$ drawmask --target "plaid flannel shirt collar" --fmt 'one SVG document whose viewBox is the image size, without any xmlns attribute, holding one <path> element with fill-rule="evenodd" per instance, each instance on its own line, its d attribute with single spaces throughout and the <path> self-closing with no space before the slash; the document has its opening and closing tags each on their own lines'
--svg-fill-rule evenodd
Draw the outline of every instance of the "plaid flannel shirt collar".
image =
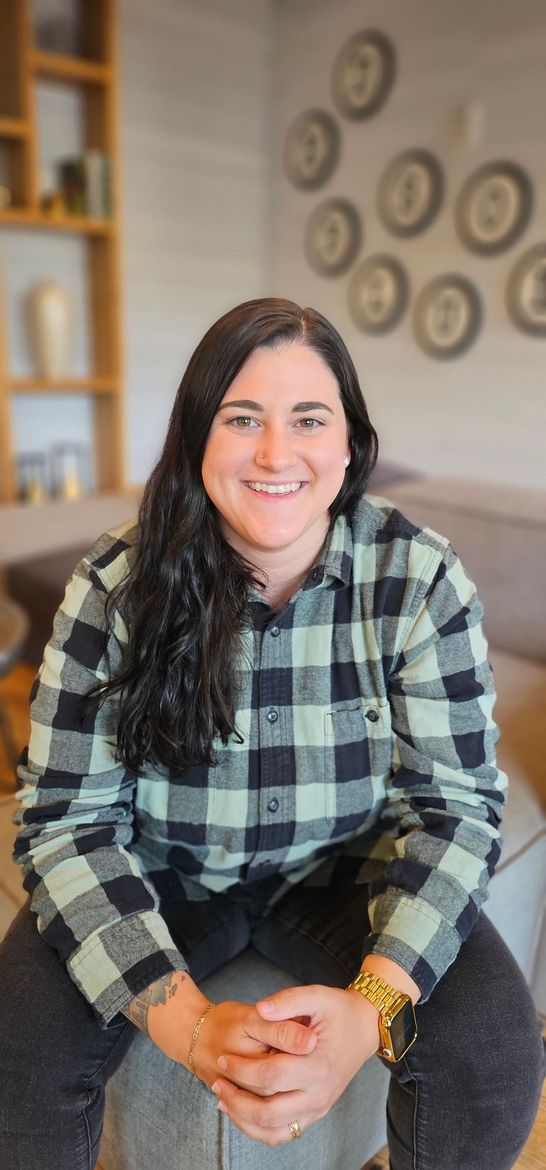
<svg viewBox="0 0 546 1170">
<path fill-rule="evenodd" d="M 303 586 L 303 590 L 320 587 L 325 587 L 331 584 L 335 587 L 348 585 L 351 580 L 353 560 L 353 540 L 351 524 L 344 514 L 337 517 L 331 530 L 322 555 L 316 566 L 309 573 Z"/>
<path fill-rule="evenodd" d="M 321 556 L 316 565 L 311 568 L 301 588 L 305 591 L 321 587 L 326 587 L 331 584 L 335 587 L 349 585 L 351 578 L 353 559 L 353 542 L 351 524 L 344 515 L 339 515 L 336 519 L 330 531 Z M 263 603 L 263 596 L 257 588 L 251 587 L 249 596 L 251 601 L 259 601 Z"/>
</svg>

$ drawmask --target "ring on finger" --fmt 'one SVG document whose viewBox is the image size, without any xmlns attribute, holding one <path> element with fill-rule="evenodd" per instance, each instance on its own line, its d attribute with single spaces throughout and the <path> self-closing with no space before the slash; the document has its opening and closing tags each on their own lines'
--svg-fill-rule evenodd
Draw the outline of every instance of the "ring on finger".
<svg viewBox="0 0 546 1170">
<path fill-rule="evenodd" d="M 294 1120 L 288 1123 L 288 1127 L 292 1138 L 297 1139 L 302 1136 L 301 1130 L 299 1124 L 297 1120 Z"/>
</svg>

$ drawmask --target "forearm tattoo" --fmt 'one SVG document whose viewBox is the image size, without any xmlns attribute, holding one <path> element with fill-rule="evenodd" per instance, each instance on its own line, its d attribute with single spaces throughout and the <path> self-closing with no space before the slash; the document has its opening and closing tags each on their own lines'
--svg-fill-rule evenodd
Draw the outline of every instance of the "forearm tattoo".
<svg viewBox="0 0 546 1170">
<path fill-rule="evenodd" d="M 150 1007 L 166 1003 L 176 994 L 180 981 L 185 978 L 181 974 L 171 972 L 155 982 L 150 986 L 133 998 L 123 1013 L 133 1024 L 149 1036 L 148 1015 Z M 175 982 L 175 976 L 179 979 Z"/>
</svg>

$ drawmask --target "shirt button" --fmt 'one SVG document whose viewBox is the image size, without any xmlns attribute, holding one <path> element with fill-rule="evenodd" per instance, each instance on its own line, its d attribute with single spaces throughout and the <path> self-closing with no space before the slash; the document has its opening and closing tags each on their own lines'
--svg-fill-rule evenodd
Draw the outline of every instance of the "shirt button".
<svg viewBox="0 0 546 1170">
<path fill-rule="evenodd" d="M 377 711 L 373 709 L 366 712 L 366 717 L 369 721 L 374 723 L 378 721 L 379 715 Z"/>
<path fill-rule="evenodd" d="M 275 626 L 270 629 L 270 633 L 272 637 L 278 637 L 280 634 L 280 628 L 277 626 Z"/>
<path fill-rule="evenodd" d="M 278 810 L 279 806 L 279 802 L 277 798 L 272 798 L 269 802 L 267 807 L 270 812 L 274 813 Z"/>
<path fill-rule="evenodd" d="M 267 718 L 270 723 L 275 723 L 278 719 L 279 716 L 277 711 L 271 708 L 267 713 Z"/>
</svg>

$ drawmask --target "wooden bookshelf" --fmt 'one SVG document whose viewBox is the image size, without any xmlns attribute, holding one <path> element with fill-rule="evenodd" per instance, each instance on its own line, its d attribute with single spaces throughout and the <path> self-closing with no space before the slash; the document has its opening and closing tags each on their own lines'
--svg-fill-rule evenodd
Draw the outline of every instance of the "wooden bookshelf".
<svg viewBox="0 0 546 1170">
<path fill-rule="evenodd" d="M 0 212 L 0 226 L 5 226 L 76 233 L 84 235 L 103 236 L 113 236 L 116 231 L 116 226 L 112 219 L 103 220 L 77 216 L 54 213 L 17 207 L 10 207 Z"/>
<path fill-rule="evenodd" d="M 9 379 L 8 384 L 12 394 L 22 393 L 27 394 L 62 394 L 66 393 L 91 394 L 118 394 L 118 386 L 114 379 L 107 377 L 85 377 L 54 379 L 45 379 L 21 377 Z"/>
<path fill-rule="evenodd" d="M 96 85 L 106 85 L 112 84 L 114 77 L 112 67 L 108 64 L 78 58 L 43 50 L 34 50 L 29 53 L 29 65 L 37 77 L 54 80 Z"/>
<path fill-rule="evenodd" d="M 82 56 L 71 56 L 37 47 L 31 20 L 31 0 L 0 0 L 0 143 L 7 166 L 11 203 L 0 212 L 0 225 L 4 230 L 78 234 L 85 243 L 91 367 L 88 375 L 53 379 L 14 376 L 11 371 L 5 314 L 0 301 L 0 504 L 13 502 L 17 491 L 12 433 L 12 409 L 16 395 L 88 394 L 92 400 L 93 433 L 90 437 L 96 472 L 96 489 L 98 494 L 124 491 L 124 423 L 119 236 L 120 193 L 119 154 L 116 0 L 79 0 L 82 26 Z M 42 204 L 38 171 L 38 121 L 36 111 L 36 85 L 44 79 L 79 89 L 84 113 L 82 150 L 99 150 L 109 159 L 112 214 L 103 220 L 46 209 Z"/>
</svg>

